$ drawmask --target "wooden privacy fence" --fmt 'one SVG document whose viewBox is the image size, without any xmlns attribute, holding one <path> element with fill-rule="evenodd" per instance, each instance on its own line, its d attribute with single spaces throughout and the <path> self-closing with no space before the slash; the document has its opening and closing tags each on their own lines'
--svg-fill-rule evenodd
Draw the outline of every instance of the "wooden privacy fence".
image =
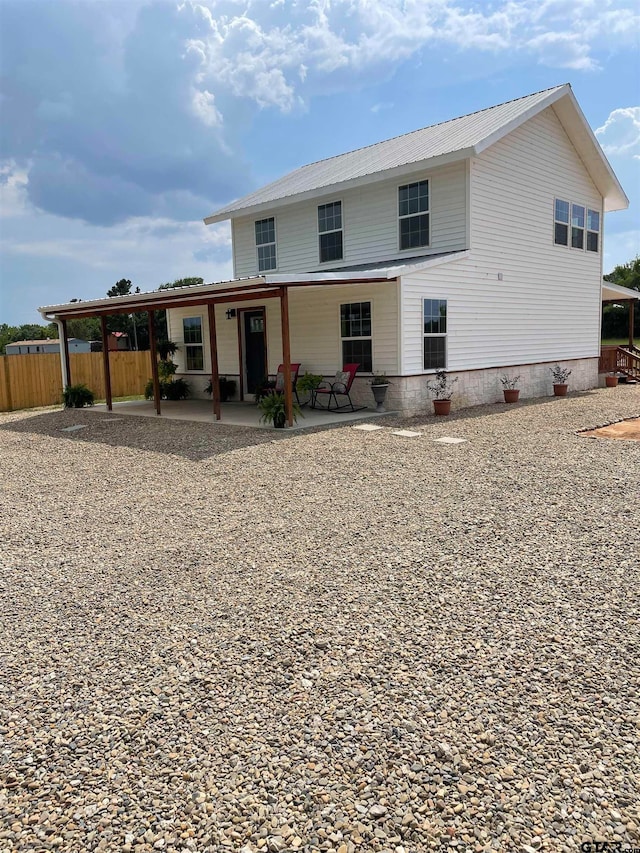
<svg viewBox="0 0 640 853">
<path fill-rule="evenodd" d="M 43 353 L 39 354 L 0 356 L 0 412 L 58 404 L 62 401 L 62 379 L 59 353 Z M 144 393 L 145 384 L 151 376 L 150 351 L 111 351 L 109 355 L 112 392 L 113 397 L 140 395 Z M 89 387 L 97 400 L 105 398 L 103 353 L 71 353 L 70 357 L 71 377 L 72 384 L 83 383 Z"/>
</svg>

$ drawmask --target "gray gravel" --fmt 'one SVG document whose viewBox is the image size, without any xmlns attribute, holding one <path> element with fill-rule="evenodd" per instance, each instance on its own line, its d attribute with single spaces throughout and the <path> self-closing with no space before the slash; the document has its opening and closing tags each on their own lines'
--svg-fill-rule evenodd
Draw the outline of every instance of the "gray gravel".
<svg viewBox="0 0 640 853">
<path fill-rule="evenodd" d="M 606 840 L 640 848 L 640 651 L 638 618 L 640 591 L 640 442 L 588 439 L 575 432 L 640 413 L 638 385 L 507 406 L 484 406 L 451 417 L 380 420 L 385 429 L 367 433 L 348 427 L 287 434 L 91 413 L 51 411 L 0 416 L 2 615 L 0 637 L 0 851 L 312 851 L 397 853 L 434 850 L 575 852 L 585 840 Z M 458 446 L 432 443 L 442 435 L 469 439 Z M 390 427 L 419 431 L 417 439 L 392 435 Z"/>
</svg>

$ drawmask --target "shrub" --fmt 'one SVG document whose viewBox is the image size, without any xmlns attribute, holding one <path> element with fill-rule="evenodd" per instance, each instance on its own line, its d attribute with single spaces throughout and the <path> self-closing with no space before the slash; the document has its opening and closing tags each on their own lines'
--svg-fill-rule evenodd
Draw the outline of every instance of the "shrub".
<svg viewBox="0 0 640 853">
<path fill-rule="evenodd" d="M 552 374 L 554 384 L 565 384 L 567 379 L 571 375 L 572 371 L 570 369 L 561 367 L 558 363 L 552 368 L 548 368 Z"/>
<path fill-rule="evenodd" d="M 223 376 L 219 376 L 219 380 L 220 396 L 221 402 L 225 402 L 235 395 L 237 384 L 235 380 Z M 212 378 L 210 378 L 208 383 L 204 390 L 208 394 L 212 394 L 213 392 Z"/>
<path fill-rule="evenodd" d="M 521 377 L 520 374 L 514 377 L 510 377 L 506 374 L 501 377 L 501 381 L 502 385 L 505 390 L 512 390 L 516 389 L 519 381 Z"/>
<path fill-rule="evenodd" d="M 84 384 L 67 385 L 63 392 L 63 400 L 65 408 L 81 408 L 94 405 L 94 393 Z"/>
<path fill-rule="evenodd" d="M 458 376 L 450 381 L 444 369 L 439 369 L 435 371 L 435 382 L 427 382 L 426 387 L 436 400 L 450 400 L 453 394 L 453 386 L 458 380 Z"/>
<path fill-rule="evenodd" d="M 162 380 L 159 382 L 161 399 L 168 400 L 181 400 L 189 396 L 190 390 L 189 383 L 183 379 L 164 381 Z M 144 392 L 145 399 L 150 400 L 154 398 L 154 392 L 153 381 L 151 378 L 146 384 Z"/>
</svg>

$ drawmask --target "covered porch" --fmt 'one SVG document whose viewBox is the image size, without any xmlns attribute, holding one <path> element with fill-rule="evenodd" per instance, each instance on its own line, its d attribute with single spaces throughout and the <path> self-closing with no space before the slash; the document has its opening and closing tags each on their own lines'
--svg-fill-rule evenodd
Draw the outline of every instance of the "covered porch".
<svg viewBox="0 0 640 853">
<path fill-rule="evenodd" d="M 230 317 L 237 328 L 237 348 L 242 341 L 241 317 L 262 312 L 262 317 L 269 316 L 284 389 L 285 425 L 293 428 L 295 421 L 291 362 L 301 362 L 297 353 L 291 354 L 290 291 L 296 290 L 294 323 L 299 322 L 301 306 L 309 306 L 312 293 L 321 294 L 340 291 L 340 286 L 365 285 L 364 291 L 355 286 L 352 298 L 357 298 L 356 291 L 365 293 L 367 285 L 383 288 L 394 299 L 397 291 L 397 269 L 347 270 L 333 273 L 258 277 L 39 308 L 43 318 L 57 323 L 61 339 L 61 367 L 64 387 L 72 384 L 67 323 L 76 318 L 99 317 L 102 329 L 103 371 L 107 411 L 128 407 L 127 414 L 165 416 L 258 426 L 260 412 L 255 405 L 222 403 L 219 378 L 229 374 L 219 369 L 220 355 L 228 359 L 231 324 L 226 322 Z M 107 342 L 107 317 L 114 314 L 147 313 L 149 326 L 151 387 L 153 387 L 153 402 L 113 403 Z M 203 354 L 193 376 L 195 396 L 201 399 L 165 400 L 160 388 L 156 311 L 167 311 L 168 316 L 198 315 L 198 348 Z M 358 413 L 350 410 L 331 413 L 304 409 L 298 428 L 369 417 L 373 414 L 373 405 L 369 411 Z M 245 401 L 253 396 L 242 375 L 239 375 L 240 399 Z M 204 384 L 209 375 L 211 399 L 202 400 Z M 191 341 L 178 339 L 186 353 Z M 334 371 L 342 369 L 343 362 L 335 358 Z M 265 316 L 265 305 L 272 306 Z"/>
<path fill-rule="evenodd" d="M 626 305 L 628 314 L 628 343 L 620 345 L 601 345 L 599 368 L 600 373 L 618 374 L 632 381 L 640 381 L 640 349 L 636 344 L 634 335 L 635 315 L 638 300 L 640 300 L 640 292 L 605 281 L 602 282 L 602 305 Z"/>
<path fill-rule="evenodd" d="M 260 411 L 256 405 L 243 402 L 222 402 L 220 417 L 216 416 L 209 401 L 197 399 L 188 399 L 179 401 L 162 401 L 162 417 L 167 419 L 254 428 L 273 429 L 269 425 L 260 422 Z M 366 420 L 379 417 L 389 413 L 367 409 L 354 412 L 344 411 L 329 411 L 304 407 L 291 428 L 298 430 L 317 428 Z M 113 402 L 110 410 L 107 404 L 98 404 L 89 411 L 104 413 L 109 411 L 116 415 L 138 416 L 156 418 L 157 412 L 153 401 L 134 400 Z"/>
</svg>

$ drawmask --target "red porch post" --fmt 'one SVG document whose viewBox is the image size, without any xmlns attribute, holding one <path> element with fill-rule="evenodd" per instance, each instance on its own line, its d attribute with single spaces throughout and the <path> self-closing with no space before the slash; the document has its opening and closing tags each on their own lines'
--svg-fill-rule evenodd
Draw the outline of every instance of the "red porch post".
<svg viewBox="0 0 640 853">
<path fill-rule="evenodd" d="M 291 364 L 290 341 L 288 298 L 288 288 L 283 286 L 280 293 L 281 315 L 282 339 L 282 347 L 284 382 L 285 409 L 287 425 L 293 427 L 293 399 L 291 377 Z"/>
<path fill-rule="evenodd" d="M 161 398 L 158 371 L 157 350 L 156 341 L 155 320 L 154 309 L 148 310 L 148 322 L 150 350 L 152 376 L 154 395 L 154 400 L 156 408 L 156 412 L 158 416 L 161 414 Z"/>
<path fill-rule="evenodd" d="M 106 324 L 106 316 L 102 314 L 101 319 L 102 344 L 103 350 L 103 364 L 104 372 L 105 394 L 107 407 L 109 411 L 112 411 L 112 398 L 110 372 L 108 341 L 108 336 Z"/>
<path fill-rule="evenodd" d="M 208 303 L 208 309 L 209 331 L 209 338 L 211 358 L 212 380 L 212 391 L 213 407 L 216 420 L 221 420 L 221 405 L 220 396 L 219 373 L 217 350 L 217 338 L 215 312 L 215 303 Z"/>
</svg>

